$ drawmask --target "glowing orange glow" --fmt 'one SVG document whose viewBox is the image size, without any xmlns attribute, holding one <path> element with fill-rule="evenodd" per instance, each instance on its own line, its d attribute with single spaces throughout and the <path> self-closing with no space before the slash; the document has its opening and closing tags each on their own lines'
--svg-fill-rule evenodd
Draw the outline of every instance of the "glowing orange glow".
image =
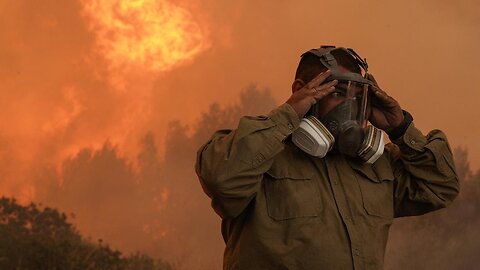
<svg viewBox="0 0 480 270">
<path fill-rule="evenodd" d="M 83 109 L 83 105 L 77 100 L 76 96 L 78 90 L 73 87 L 66 87 L 63 92 L 63 98 L 65 101 L 65 105 L 57 108 L 56 112 L 55 112 L 53 117 L 46 122 L 41 126 L 41 130 L 47 135 L 53 134 L 60 131 L 64 130 L 72 121 L 76 117 L 80 114 Z"/>
<path fill-rule="evenodd" d="M 163 0 L 84 0 L 84 14 L 89 20 L 91 30 L 95 33 L 100 52 L 111 64 L 115 68 L 123 68 L 127 66 L 141 67 L 151 71 L 166 71 L 179 64 L 191 59 L 209 46 L 206 37 L 206 30 L 196 22 L 188 11 Z"/>
</svg>

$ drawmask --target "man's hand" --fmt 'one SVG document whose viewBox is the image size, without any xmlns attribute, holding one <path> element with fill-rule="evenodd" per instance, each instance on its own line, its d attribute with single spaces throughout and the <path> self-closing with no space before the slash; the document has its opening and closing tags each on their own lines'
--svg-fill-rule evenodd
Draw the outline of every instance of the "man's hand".
<svg viewBox="0 0 480 270">
<path fill-rule="evenodd" d="M 388 133 L 394 129 L 400 126 L 404 118 L 402 110 L 398 102 L 379 87 L 373 75 L 367 74 L 367 79 L 371 80 L 374 84 L 371 89 L 373 93 L 372 95 L 371 110 L 369 120 L 371 124 L 378 128 L 383 130 Z"/>
<path fill-rule="evenodd" d="M 318 75 L 303 87 L 293 93 L 286 103 L 290 104 L 297 113 L 301 120 L 308 111 L 312 105 L 316 104 L 318 100 L 319 100 L 326 96 L 335 90 L 335 85 L 337 85 L 338 81 L 334 80 L 324 84 L 323 83 L 327 77 L 329 77 L 331 73 L 329 69 L 328 71 L 323 72 Z"/>
</svg>

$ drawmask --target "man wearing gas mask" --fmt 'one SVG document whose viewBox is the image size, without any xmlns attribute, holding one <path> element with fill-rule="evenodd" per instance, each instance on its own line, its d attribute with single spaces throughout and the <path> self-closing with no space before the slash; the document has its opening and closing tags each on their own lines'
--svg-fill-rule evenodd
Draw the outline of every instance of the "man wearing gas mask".
<svg viewBox="0 0 480 270">
<path fill-rule="evenodd" d="M 342 269 L 382 269 L 389 228 L 395 217 L 419 215 L 445 207 L 457 196 L 459 188 L 451 151 L 444 133 L 434 129 L 425 137 L 414 125 L 412 116 L 401 108 L 398 102 L 381 89 L 368 71 L 368 64 L 351 49 L 323 46 L 303 53 L 292 86 L 292 95 L 286 102 L 265 116 L 241 118 L 235 130 L 219 130 L 198 152 L 196 170 L 203 188 L 212 201 L 212 207 L 222 219 L 222 234 L 226 244 L 223 269 Z M 392 143 L 385 144 L 382 130 L 387 133 Z"/>
</svg>

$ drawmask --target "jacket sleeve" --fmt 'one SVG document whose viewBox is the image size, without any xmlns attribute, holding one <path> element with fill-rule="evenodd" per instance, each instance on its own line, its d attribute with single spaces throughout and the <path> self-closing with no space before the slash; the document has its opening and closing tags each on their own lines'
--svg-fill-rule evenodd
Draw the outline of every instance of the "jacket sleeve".
<svg viewBox="0 0 480 270">
<path fill-rule="evenodd" d="M 216 132 L 209 141 L 198 150 L 195 168 L 203 189 L 212 201 L 212 206 L 218 215 L 224 218 L 232 218 L 238 216 L 248 205 L 260 189 L 261 181 L 265 172 L 269 170 L 273 162 L 273 157 L 284 148 L 284 141 L 299 125 L 299 117 L 291 106 L 285 103 L 273 111 L 267 116 L 252 117 L 246 116 L 240 119 L 238 126 L 235 130 L 221 130 Z"/>
<path fill-rule="evenodd" d="M 451 203 L 459 193 L 459 185 L 453 159 L 453 156 L 446 137 L 442 131 L 438 130 L 431 131 L 427 136 L 423 136 L 421 132 L 417 129 L 412 122 L 408 127 L 404 135 L 392 142 L 395 144 L 390 144 L 388 148 L 392 159 L 393 171 L 396 182 L 394 194 L 395 200 L 395 217 L 419 215 L 445 207 Z"/>
</svg>

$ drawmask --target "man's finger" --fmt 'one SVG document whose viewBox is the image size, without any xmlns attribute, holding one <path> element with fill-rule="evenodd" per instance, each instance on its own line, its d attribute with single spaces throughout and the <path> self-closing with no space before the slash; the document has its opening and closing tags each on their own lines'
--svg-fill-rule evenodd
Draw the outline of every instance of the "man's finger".
<svg viewBox="0 0 480 270">
<path fill-rule="evenodd" d="M 329 86 L 321 90 L 317 91 L 316 91 L 314 96 L 316 100 L 319 100 L 333 92 L 335 90 L 335 86 Z"/>
<path fill-rule="evenodd" d="M 389 102 L 390 100 L 390 98 L 385 92 L 378 88 L 373 87 L 372 89 L 375 96 L 383 103 Z"/>
<path fill-rule="evenodd" d="M 378 84 L 373 75 L 369 73 L 367 73 L 367 79 L 373 82 L 374 84 L 374 85 L 378 86 Z"/>
<path fill-rule="evenodd" d="M 307 88 L 313 88 L 319 85 L 320 84 L 327 78 L 331 75 L 331 71 L 329 70 L 326 71 L 319 74 L 307 84 Z"/>
<path fill-rule="evenodd" d="M 338 80 L 334 80 L 327 83 L 323 84 L 322 84 L 313 88 L 315 91 L 313 92 L 317 92 L 322 91 L 333 86 L 336 86 L 338 84 Z"/>
<path fill-rule="evenodd" d="M 396 100 L 389 96 L 386 92 L 381 89 L 377 87 L 372 87 L 373 93 L 374 95 L 380 103 L 381 104 L 385 106 L 393 106 L 397 103 Z"/>
<path fill-rule="evenodd" d="M 333 87 L 334 87 L 334 90 L 336 85 L 337 87 L 338 81 L 339 80 L 334 80 L 332 81 L 331 81 L 323 85 L 318 86 L 317 89 L 319 89 L 319 91 Z"/>
</svg>

